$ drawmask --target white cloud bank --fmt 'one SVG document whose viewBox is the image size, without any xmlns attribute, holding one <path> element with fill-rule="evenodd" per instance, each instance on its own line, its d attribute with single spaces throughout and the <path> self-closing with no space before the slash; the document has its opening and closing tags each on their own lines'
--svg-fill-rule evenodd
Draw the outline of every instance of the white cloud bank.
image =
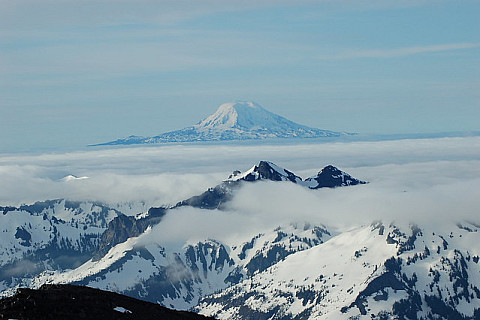
<svg viewBox="0 0 480 320">
<path fill-rule="evenodd" d="M 0 205 L 14 205 L 55 198 L 68 198 L 74 200 L 94 200 L 112 203 L 126 201 L 147 201 L 153 205 L 175 202 L 199 193 L 223 180 L 234 170 L 246 170 L 261 160 L 270 160 L 304 177 L 313 175 L 326 165 L 333 164 L 359 178 L 373 182 L 372 186 L 384 185 L 402 190 L 413 184 L 435 185 L 446 180 L 449 184 L 480 177 L 480 137 L 409 140 L 370 142 L 326 143 L 233 145 L 215 144 L 185 145 L 164 145 L 152 147 L 140 147 L 85 151 L 72 153 L 16 156 L 0 156 Z M 77 176 L 89 176 L 89 179 L 62 182 L 62 178 L 70 174 Z"/>
<path fill-rule="evenodd" d="M 386 224 L 392 223 L 399 224 L 417 223 L 421 226 L 432 225 L 440 227 L 466 221 L 480 224 L 480 161 L 441 161 L 398 165 L 386 165 L 368 168 L 358 168 L 358 173 L 365 172 L 380 177 L 369 184 L 333 189 L 310 190 L 290 183 L 262 182 L 244 185 L 237 194 L 226 211 L 215 211 L 186 208 L 171 211 L 159 225 L 155 227 L 145 241 L 153 241 L 164 244 L 194 242 L 210 238 L 233 244 L 245 241 L 260 233 L 293 223 L 297 223 L 301 226 L 305 223 L 327 226 L 329 230 L 343 230 L 360 225 L 367 225 L 375 221 L 382 221 Z"/>
<path fill-rule="evenodd" d="M 270 160 L 304 177 L 313 175 L 326 164 L 333 164 L 360 179 L 371 181 L 368 185 L 334 189 L 310 190 L 288 183 L 262 182 L 242 187 L 226 212 L 187 208 L 171 211 L 153 233 L 163 241 L 204 239 L 210 237 L 226 240 L 240 236 L 253 235 L 266 229 L 292 222 L 307 222 L 345 227 L 378 219 L 387 221 L 398 220 L 437 223 L 466 220 L 480 222 L 480 137 L 419 140 L 335 143 L 309 143 L 285 145 L 233 145 L 211 144 L 123 148 L 70 153 L 29 156 L 0 156 L 0 205 L 14 205 L 55 198 L 67 198 L 73 200 L 94 200 L 110 203 L 143 201 L 149 206 L 175 203 L 217 184 L 235 169 L 246 170 L 261 160 Z M 60 178 L 69 174 L 91 177 L 83 180 L 64 181 Z"/>
</svg>

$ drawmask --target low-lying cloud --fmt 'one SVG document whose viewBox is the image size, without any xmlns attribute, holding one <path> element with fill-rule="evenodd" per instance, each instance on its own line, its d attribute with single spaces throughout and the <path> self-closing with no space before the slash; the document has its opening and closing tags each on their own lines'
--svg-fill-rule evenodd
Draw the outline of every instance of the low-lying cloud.
<svg viewBox="0 0 480 320">
<path fill-rule="evenodd" d="M 127 148 L 49 155 L 4 157 L 0 159 L 0 205 L 14 205 L 55 198 L 67 198 L 73 200 L 93 200 L 111 203 L 134 201 L 146 201 L 147 205 L 173 204 L 218 184 L 234 169 L 246 170 L 260 160 L 270 160 L 304 177 L 315 175 L 317 171 L 327 164 L 335 165 L 359 179 L 368 180 L 369 184 L 344 188 L 311 190 L 289 183 L 264 182 L 249 184 L 239 190 L 225 212 L 184 208 L 171 211 L 153 233 L 158 237 L 170 240 L 216 238 L 225 239 L 257 234 L 266 227 L 271 228 L 293 222 L 306 222 L 344 227 L 360 223 L 367 224 L 374 220 L 393 221 L 397 220 L 439 223 L 446 221 L 479 221 L 480 193 L 480 137 L 419 140 L 340 143 L 310 143 L 286 145 L 209 145 L 163 146 L 143 148 Z M 61 178 L 68 174 L 91 177 L 83 180 L 62 181 Z"/>
<path fill-rule="evenodd" d="M 237 239 L 248 239 L 259 233 L 292 223 L 308 223 L 342 229 L 360 225 L 366 225 L 379 220 L 385 223 L 408 223 L 438 225 L 467 221 L 480 223 L 480 191 L 478 187 L 480 180 L 477 169 L 476 176 L 469 176 L 464 173 L 471 164 L 478 168 L 479 162 L 446 163 L 426 163 L 422 166 L 429 174 L 414 169 L 414 165 L 395 166 L 388 171 L 389 177 L 385 177 L 377 183 L 332 189 L 310 190 L 300 186 L 284 182 L 261 182 L 246 184 L 237 192 L 234 199 L 225 211 L 188 208 L 172 210 L 162 222 L 153 231 L 152 239 L 157 242 L 164 243 L 176 242 L 181 243 L 185 241 L 194 242 L 209 238 L 213 238 L 229 243 L 238 243 Z M 440 173 L 454 174 L 457 169 L 458 178 L 446 177 Z M 444 169 L 454 166 L 449 173 Z M 438 165 L 436 171 L 430 166 Z M 396 184 L 395 180 L 406 184 Z M 380 173 L 386 168 L 379 168 Z"/>
</svg>

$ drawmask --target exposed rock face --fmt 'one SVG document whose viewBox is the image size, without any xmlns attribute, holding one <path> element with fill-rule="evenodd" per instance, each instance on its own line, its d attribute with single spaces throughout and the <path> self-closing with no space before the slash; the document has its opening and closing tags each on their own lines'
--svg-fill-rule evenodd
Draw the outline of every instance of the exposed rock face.
<svg viewBox="0 0 480 320">
<path fill-rule="evenodd" d="M 107 253 L 109 249 L 116 245 L 125 241 L 129 238 L 138 236 L 141 234 L 150 226 L 156 225 L 166 213 L 166 208 L 150 208 L 146 216 L 139 218 L 124 215 L 120 215 L 109 222 L 107 230 L 102 234 L 98 248 L 93 256 L 93 260 L 97 260 Z"/>
<path fill-rule="evenodd" d="M 260 161 L 259 164 L 254 166 L 249 170 L 242 174 L 238 171 L 236 171 L 231 175 L 227 181 L 248 181 L 250 182 L 259 180 L 282 181 L 288 181 L 301 184 L 302 178 L 296 175 L 290 171 L 280 167 L 273 163 L 268 161 Z"/>
<path fill-rule="evenodd" d="M 191 312 L 171 310 L 160 305 L 139 300 L 115 293 L 87 287 L 67 285 L 44 285 L 38 290 L 22 288 L 18 290 L 14 296 L 0 300 L 0 319 L 13 319 L 38 320 L 47 319 L 51 320 L 62 319 L 101 319 L 105 320 L 116 319 L 132 319 L 179 320 L 212 319 Z"/>
<path fill-rule="evenodd" d="M 324 187 L 331 188 L 362 184 L 366 184 L 367 182 L 359 180 L 331 165 L 328 165 L 319 172 L 317 176 L 306 179 L 305 182 L 308 183 L 311 189 L 326 188 Z"/>
<path fill-rule="evenodd" d="M 194 196 L 178 203 L 175 207 L 186 206 L 190 206 L 203 209 L 222 209 L 223 205 L 227 202 L 232 199 L 234 191 L 240 186 L 238 181 L 226 181 L 221 184 L 209 189 L 203 193 L 197 196 Z"/>
</svg>

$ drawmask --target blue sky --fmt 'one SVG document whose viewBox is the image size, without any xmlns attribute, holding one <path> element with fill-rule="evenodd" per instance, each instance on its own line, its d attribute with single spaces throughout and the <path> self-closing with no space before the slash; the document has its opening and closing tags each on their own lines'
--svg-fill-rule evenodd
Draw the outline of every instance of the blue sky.
<svg viewBox="0 0 480 320">
<path fill-rule="evenodd" d="M 132 134 L 150 136 L 191 125 L 210 114 L 222 103 L 239 99 L 256 101 L 271 111 L 303 124 L 324 129 L 365 133 L 399 133 L 480 130 L 480 1 L 345 1 L 111 1 L 14 1 L 0 0 L 0 147 L 0 153 L 41 149 L 60 149 L 107 141 Z"/>
</svg>

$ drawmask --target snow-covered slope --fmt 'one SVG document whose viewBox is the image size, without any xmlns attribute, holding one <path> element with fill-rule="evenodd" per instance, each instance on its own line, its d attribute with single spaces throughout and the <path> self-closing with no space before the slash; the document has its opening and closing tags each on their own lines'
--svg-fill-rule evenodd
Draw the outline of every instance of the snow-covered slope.
<svg viewBox="0 0 480 320">
<path fill-rule="evenodd" d="M 236 136 L 248 135 L 252 138 L 280 137 L 284 138 L 289 137 L 330 136 L 339 134 L 334 132 L 316 129 L 297 124 L 285 118 L 275 114 L 265 109 L 256 102 L 242 101 L 228 103 L 222 104 L 215 113 L 193 126 L 195 130 L 207 136 L 216 136 L 228 138 L 229 135 Z"/>
<path fill-rule="evenodd" d="M 45 272 L 32 283 L 33 288 L 46 283 L 73 283 L 111 290 L 178 309 L 189 309 L 221 319 L 475 319 L 480 315 L 480 250 L 472 245 L 480 242 L 480 227 L 470 223 L 446 225 L 442 226 L 395 224 L 384 225 L 380 221 L 370 224 L 343 230 L 332 227 L 292 224 L 277 228 L 236 243 L 223 243 L 212 239 L 170 247 L 149 240 L 156 232 L 155 227 L 138 237 L 134 237 L 114 247 L 100 261 L 89 261 L 75 270 L 64 272 Z"/>
<path fill-rule="evenodd" d="M 143 235 L 131 238 L 113 248 L 99 261 L 89 261 L 75 270 L 64 273 L 47 272 L 35 280 L 34 286 L 39 286 L 44 283 L 74 283 L 119 292 L 135 297 L 159 303 L 177 309 L 188 309 L 196 305 L 201 297 L 224 289 L 268 268 L 290 255 L 310 248 L 321 243 L 331 236 L 324 226 L 303 225 L 287 225 L 258 235 L 237 244 L 229 244 L 210 239 L 194 243 L 186 243 L 178 249 L 166 247 L 159 243 L 147 241 L 156 231 L 155 227 L 150 229 Z"/>
<path fill-rule="evenodd" d="M 223 104 L 218 108 L 216 112 L 193 126 L 179 130 L 168 132 L 152 137 L 129 136 L 129 137 L 98 145 L 120 145 L 150 143 L 175 142 L 211 141 L 232 140 L 241 140 L 275 138 L 306 138 L 335 137 L 348 134 L 303 126 L 271 112 L 265 109 L 257 103 L 248 101 L 239 101 Z"/>
<path fill-rule="evenodd" d="M 324 243 L 289 256 L 283 261 L 219 293 L 203 298 L 195 310 L 222 319 L 480 319 L 480 269 L 479 260 L 480 250 L 471 244 L 480 242 L 480 232 L 479 227 L 471 224 L 445 226 L 441 229 L 414 225 L 400 227 L 393 225 L 385 226 L 379 222 L 368 226 L 362 226 L 340 233 Z"/>
<path fill-rule="evenodd" d="M 76 202 L 60 199 L 40 202 L 30 205 L 25 205 L 18 207 L 0 207 L 0 290 L 23 283 L 32 277 L 46 269 L 53 269 L 58 270 L 75 268 L 89 259 L 97 249 L 102 234 L 110 221 L 122 213 L 95 202 Z"/>
</svg>

